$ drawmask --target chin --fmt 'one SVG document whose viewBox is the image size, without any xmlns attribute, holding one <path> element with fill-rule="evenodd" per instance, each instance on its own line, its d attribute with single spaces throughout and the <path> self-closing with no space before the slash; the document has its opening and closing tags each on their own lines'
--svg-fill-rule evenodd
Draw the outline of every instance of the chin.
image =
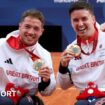
<svg viewBox="0 0 105 105">
<path fill-rule="evenodd" d="M 80 38 L 81 37 L 84 37 L 86 35 L 82 34 L 78 34 Z"/>
<path fill-rule="evenodd" d="M 34 44 L 27 44 L 27 46 L 32 46 L 36 44 Z"/>
<path fill-rule="evenodd" d="M 32 46 L 36 43 L 25 43 L 26 46 Z"/>
</svg>

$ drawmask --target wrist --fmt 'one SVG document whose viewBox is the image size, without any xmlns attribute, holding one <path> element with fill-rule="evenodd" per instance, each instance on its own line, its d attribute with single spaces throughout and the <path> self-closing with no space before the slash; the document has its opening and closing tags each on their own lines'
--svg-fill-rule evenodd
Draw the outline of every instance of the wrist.
<svg viewBox="0 0 105 105">
<path fill-rule="evenodd" d="M 63 66 L 60 62 L 59 68 L 59 72 L 63 74 L 67 73 L 68 72 L 69 72 L 68 66 Z"/>
</svg>

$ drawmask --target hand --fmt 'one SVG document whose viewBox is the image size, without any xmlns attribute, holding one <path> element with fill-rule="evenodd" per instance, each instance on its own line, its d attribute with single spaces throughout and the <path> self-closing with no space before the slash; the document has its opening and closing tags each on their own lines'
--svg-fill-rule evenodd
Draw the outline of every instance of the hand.
<svg viewBox="0 0 105 105">
<path fill-rule="evenodd" d="M 72 50 L 70 49 L 71 48 L 67 49 L 62 53 L 60 63 L 61 61 L 61 65 L 64 67 L 67 67 L 71 59 L 74 58 L 74 54 Z"/>
<path fill-rule="evenodd" d="M 49 66 L 43 66 L 39 71 L 39 76 L 42 77 L 42 78 L 44 82 L 48 82 L 50 78 L 51 73 L 48 67 Z"/>
</svg>

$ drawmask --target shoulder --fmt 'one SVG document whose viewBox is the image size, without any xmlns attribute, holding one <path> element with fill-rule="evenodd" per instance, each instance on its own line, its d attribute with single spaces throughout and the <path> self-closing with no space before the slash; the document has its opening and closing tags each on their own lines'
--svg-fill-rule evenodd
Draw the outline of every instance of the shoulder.
<svg viewBox="0 0 105 105">
<path fill-rule="evenodd" d="M 7 40 L 10 36 L 14 36 L 17 37 L 19 34 L 19 30 L 14 30 L 16 31 L 13 31 L 8 34 L 7 34 L 6 38 Z"/>
<path fill-rule="evenodd" d="M 48 56 L 49 55 L 50 57 L 50 52 L 46 49 L 39 43 L 37 43 L 37 49 L 39 52 L 40 53 L 43 55 L 47 55 Z"/>
<path fill-rule="evenodd" d="M 105 43 L 105 32 L 99 31 L 98 38 L 98 43 Z"/>
<path fill-rule="evenodd" d="M 99 38 L 104 37 L 105 37 L 105 32 L 101 31 L 99 31 L 99 35 L 98 36 Z"/>
<path fill-rule="evenodd" d="M 39 57 L 43 59 L 47 65 L 48 66 L 50 67 L 48 68 L 53 68 L 52 65 L 52 60 L 51 53 L 47 50 L 41 45 L 38 43 L 37 47 L 36 51 L 37 49 L 37 55 L 38 53 Z"/>
</svg>

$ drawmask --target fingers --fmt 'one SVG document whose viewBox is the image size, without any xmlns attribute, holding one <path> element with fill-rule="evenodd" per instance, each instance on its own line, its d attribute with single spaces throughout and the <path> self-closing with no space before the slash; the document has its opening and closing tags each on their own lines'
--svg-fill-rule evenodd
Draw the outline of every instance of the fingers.
<svg viewBox="0 0 105 105">
<path fill-rule="evenodd" d="M 74 54 L 72 50 L 70 49 L 68 49 L 64 51 L 61 56 L 61 60 L 60 61 L 62 66 L 67 67 L 69 63 L 69 62 L 73 57 L 74 59 Z"/>
<path fill-rule="evenodd" d="M 39 72 L 39 76 L 42 77 L 43 81 L 45 82 L 49 81 L 51 73 L 48 67 L 46 66 L 44 67 L 42 67 Z"/>
</svg>

